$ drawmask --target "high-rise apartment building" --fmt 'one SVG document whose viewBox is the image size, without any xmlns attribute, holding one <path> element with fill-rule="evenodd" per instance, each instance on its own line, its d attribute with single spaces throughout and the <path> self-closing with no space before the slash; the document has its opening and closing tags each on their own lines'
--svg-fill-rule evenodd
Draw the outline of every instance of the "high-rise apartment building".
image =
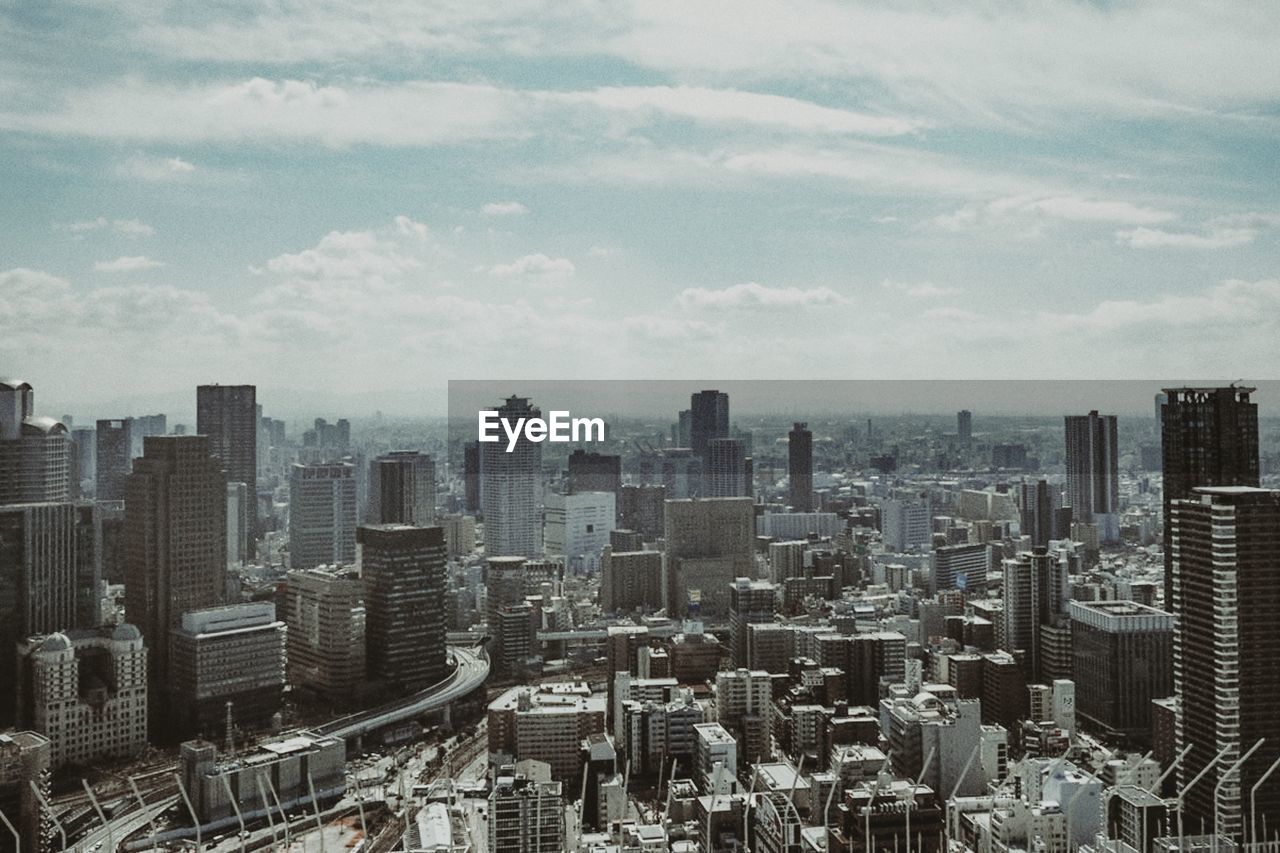
<svg viewBox="0 0 1280 853">
<path fill-rule="evenodd" d="M 1070 670 L 1070 660 L 1061 660 L 1063 654 L 1070 655 L 1069 631 L 1065 614 L 1068 597 L 1069 563 L 1058 555 L 1043 549 L 1035 549 L 1003 561 L 1003 639 L 1010 652 L 1025 652 L 1028 663 L 1028 673 L 1032 678 L 1046 682 L 1063 674 L 1054 670 Z M 1067 630 L 1066 649 L 1058 648 L 1059 633 Z"/>
<path fill-rule="evenodd" d="M 365 680 L 366 662 L 366 612 L 364 602 L 364 584 L 354 568 L 322 567 L 290 571 L 287 577 L 284 618 L 287 626 L 287 651 L 289 682 L 293 687 L 311 690 L 331 699 L 341 699 L 349 696 Z"/>
<path fill-rule="evenodd" d="M 618 528 L 635 531 L 645 541 L 652 542 L 663 535 L 666 489 L 664 485 L 624 485 L 619 491 L 618 514 Z"/>
<path fill-rule="evenodd" d="M 247 487 L 249 501 L 244 509 L 247 519 L 246 526 L 253 531 L 256 526 L 257 473 L 257 441 L 259 426 L 259 415 L 256 400 L 256 387 L 252 385 L 202 385 L 197 387 L 197 433 L 207 437 L 209 452 L 221 461 L 228 482 L 243 482 Z M 242 559 L 248 559 L 252 553 L 252 535 L 245 544 Z"/>
<path fill-rule="evenodd" d="M 707 619 L 723 619 L 729 616 L 729 587 L 737 577 L 754 577 L 754 515 L 752 499 L 745 497 L 667 501 L 665 505 L 664 596 L 669 617 L 680 619 L 693 612 Z"/>
<path fill-rule="evenodd" d="M 960 410 L 957 414 L 957 438 L 960 443 L 967 446 L 971 441 L 972 437 L 972 413 L 968 410 Z"/>
<path fill-rule="evenodd" d="M 367 516 L 370 524 L 402 523 L 430 527 L 435 522 L 437 493 L 435 463 L 430 455 L 418 451 L 400 450 L 379 456 L 370 462 Z"/>
<path fill-rule="evenodd" d="M 1191 748 L 1178 769 L 1179 785 L 1184 785 L 1215 761 L 1207 776 L 1185 793 L 1187 826 L 1199 826 L 1201 819 L 1237 843 L 1250 820 L 1251 792 L 1265 771 L 1280 755 L 1280 671 L 1275 662 L 1280 659 L 1280 583 L 1280 492 L 1245 486 L 1196 487 L 1189 498 L 1172 501 L 1170 520 L 1174 631 L 1174 682 L 1179 701 L 1176 720 L 1177 749 Z M 1280 779 L 1274 775 L 1256 793 L 1258 816 L 1280 815 Z M 1232 776 L 1222 777 L 1262 737 L 1266 741 Z M 1171 389 L 1165 430 L 1171 426 L 1170 409 L 1182 394 Z"/>
<path fill-rule="evenodd" d="M 1101 415 L 1095 410 L 1084 416 L 1066 416 L 1065 421 L 1066 472 L 1066 502 L 1072 509 L 1073 521 L 1097 524 L 1100 542 L 1113 542 L 1119 539 L 1118 446 L 1117 420 L 1114 415 Z"/>
<path fill-rule="evenodd" d="M 0 380 L 0 505 L 18 503 L 63 502 L 70 498 L 71 442 L 66 426 L 52 418 L 35 415 L 34 410 L 34 392 L 31 384 L 18 380 Z"/>
<path fill-rule="evenodd" d="M 380 679 L 405 693 L 422 690 L 440 681 L 447 673 L 446 622 L 445 616 L 447 574 L 444 536 L 442 528 L 390 524 L 362 526 L 357 531 L 358 542 L 362 545 L 361 571 L 365 586 L 367 668 L 370 678 Z"/>
<path fill-rule="evenodd" d="M 540 782 L 517 775 L 500 773 L 489 796 L 488 823 L 488 850 L 510 853 L 561 853 L 565 848 L 565 826 L 564 805 L 560 782 Z"/>
<path fill-rule="evenodd" d="M 749 625 L 773 622 L 779 610 L 779 591 L 776 585 L 767 581 L 738 577 L 729 588 L 730 602 L 730 648 L 735 666 L 747 667 L 749 658 Z"/>
<path fill-rule="evenodd" d="M 885 547 L 898 552 L 919 548 L 928 548 L 932 541 L 931 510 L 931 501 L 927 493 L 901 495 L 885 500 L 881 508 L 881 525 Z"/>
<path fill-rule="evenodd" d="M 222 604 L 226 586 L 226 516 L 227 482 L 222 463 L 210 453 L 208 438 L 202 435 L 146 437 L 143 456 L 138 459 L 127 482 L 125 507 L 126 617 L 139 628 L 150 652 L 149 668 L 154 681 L 167 683 L 169 636 L 184 612 Z"/>
<path fill-rule="evenodd" d="M 789 502 L 793 512 L 808 513 L 815 509 L 813 502 L 813 437 L 805 422 L 796 422 L 788 435 Z"/>
<path fill-rule="evenodd" d="M 655 611 L 665 606 L 662 591 L 662 553 L 657 551 L 616 552 L 609 546 L 602 551 L 600 602 L 601 608 L 607 612 L 629 613 L 636 610 Z"/>
<path fill-rule="evenodd" d="M 1230 386 L 1226 387 L 1184 387 L 1163 389 L 1166 399 L 1161 408 L 1165 573 L 1165 609 L 1172 609 L 1171 506 L 1173 501 L 1192 497 L 1194 488 L 1201 486 L 1259 486 L 1258 420 L 1257 405 L 1249 400 L 1255 388 Z"/>
<path fill-rule="evenodd" d="M 485 550 L 487 556 L 521 556 L 535 558 L 542 555 L 540 501 L 542 444 L 530 441 L 522 435 L 509 453 L 505 442 L 488 442 L 480 444 L 481 492 Z M 525 398 L 512 396 L 498 409 L 499 417 L 514 423 L 519 419 L 541 417 L 541 412 Z"/>
<path fill-rule="evenodd" d="M 1017 486 L 1018 505 L 1021 534 L 1030 538 L 1033 547 L 1047 547 L 1052 540 L 1064 538 L 1069 535 L 1069 530 L 1060 528 L 1062 501 L 1062 492 L 1058 487 L 1043 479 L 1031 481 L 1024 481 Z"/>
<path fill-rule="evenodd" d="M 307 465 L 295 464 L 291 467 L 289 516 L 289 566 L 294 569 L 307 569 L 326 564 L 349 564 L 355 562 L 356 550 L 357 500 L 354 466 L 348 463 Z"/>
<path fill-rule="evenodd" d="M 700 456 L 706 454 L 710 440 L 729 437 L 729 401 L 728 394 L 714 390 L 704 390 L 691 395 L 690 416 L 690 447 L 695 454 Z"/>
</svg>

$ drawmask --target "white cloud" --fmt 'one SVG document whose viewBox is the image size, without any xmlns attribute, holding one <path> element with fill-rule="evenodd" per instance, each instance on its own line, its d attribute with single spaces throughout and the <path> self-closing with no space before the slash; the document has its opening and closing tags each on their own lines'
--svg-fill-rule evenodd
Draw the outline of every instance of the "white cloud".
<svg viewBox="0 0 1280 853">
<path fill-rule="evenodd" d="M 1237 214 L 1212 218 L 1206 225 L 1205 233 L 1175 232 L 1161 229 L 1141 228 L 1116 231 L 1117 243 L 1138 249 L 1174 248 L 1179 249 L 1203 249 L 1207 250 L 1238 247 L 1253 242 L 1263 230 L 1280 227 L 1280 216 L 1263 214 Z"/>
<path fill-rule="evenodd" d="M 99 216 L 94 219 L 70 223 L 64 226 L 57 226 L 78 235 L 88 232 L 103 230 L 108 230 L 127 237 L 148 237 L 154 234 L 154 227 L 135 219 L 116 219 L 110 220 L 103 216 Z"/>
<path fill-rule="evenodd" d="M 522 215 L 528 213 L 528 208 L 524 205 L 517 201 L 508 201 L 504 202 L 492 202 L 484 204 L 481 210 L 484 215 L 489 216 L 507 216 Z"/>
<path fill-rule="evenodd" d="M 980 227 L 1015 228 L 1027 235 L 1036 235 L 1046 219 L 1090 223 L 1108 223 L 1141 226 L 1163 223 L 1177 218 L 1174 213 L 1121 200 L 1088 198 L 1069 195 L 1049 195 L 1021 194 L 998 198 L 987 202 L 969 204 L 949 214 L 936 217 L 931 221 L 937 226 L 952 231 L 962 231 Z"/>
<path fill-rule="evenodd" d="M 122 273 L 135 272 L 164 266 L 163 262 L 144 256 L 122 256 L 113 260 L 107 261 L 98 261 L 94 263 L 94 270 L 99 272 Z"/>
<path fill-rule="evenodd" d="M 847 304 L 850 300 L 846 297 L 827 287 L 804 289 L 793 287 L 768 287 L 755 282 L 746 282 L 721 289 L 689 288 L 682 291 L 677 298 L 678 305 L 687 308 L 738 308 L 827 306 Z"/>
<path fill-rule="evenodd" d="M 937 285 L 931 282 L 922 282 L 914 283 L 891 280 L 884 280 L 881 288 L 903 294 L 912 298 L 936 298 L 953 295 L 960 293 L 962 289 L 955 287 Z"/>
<path fill-rule="evenodd" d="M 576 268 L 572 261 L 565 258 L 554 258 L 542 253 L 536 253 L 523 256 L 509 263 L 493 265 L 489 270 L 490 274 L 499 277 L 528 279 L 538 283 L 560 283 L 575 275 Z"/>
<path fill-rule="evenodd" d="M 196 170 L 194 164 L 179 157 L 160 157 L 143 154 L 136 154 L 117 164 L 116 173 L 119 177 L 150 182 L 164 182 L 182 180 L 191 176 Z"/>
</svg>

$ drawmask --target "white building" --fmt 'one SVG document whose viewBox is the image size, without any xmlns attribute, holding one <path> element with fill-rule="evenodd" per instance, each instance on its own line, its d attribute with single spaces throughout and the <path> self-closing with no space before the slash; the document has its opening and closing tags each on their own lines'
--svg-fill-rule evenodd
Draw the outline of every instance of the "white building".
<svg viewBox="0 0 1280 853">
<path fill-rule="evenodd" d="M 615 529 L 616 509 L 616 496 L 610 492 L 578 492 L 568 495 L 551 493 L 546 496 L 544 523 L 544 544 L 546 556 L 553 558 L 563 557 L 567 569 L 579 573 L 599 571 L 601 551 L 610 541 L 610 533 Z"/>
<path fill-rule="evenodd" d="M 927 493 L 915 496 L 885 500 L 882 505 L 882 534 L 885 547 L 897 553 L 914 549 L 927 549 L 932 543 L 932 533 L 931 503 Z"/>
</svg>

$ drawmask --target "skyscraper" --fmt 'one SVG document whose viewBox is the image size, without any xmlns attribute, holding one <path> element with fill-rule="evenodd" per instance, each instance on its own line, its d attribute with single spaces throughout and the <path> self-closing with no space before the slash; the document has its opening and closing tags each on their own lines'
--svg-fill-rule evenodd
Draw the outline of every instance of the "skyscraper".
<svg viewBox="0 0 1280 853">
<path fill-rule="evenodd" d="M 463 447 L 464 455 L 463 467 L 464 475 L 464 512 L 473 514 L 478 513 L 481 507 L 480 496 L 480 452 L 478 442 L 467 442 Z"/>
<path fill-rule="evenodd" d="M 755 573 L 753 552 L 754 538 L 754 513 L 751 499 L 744 497 L 674 500 L 665 503 L 664 597 L 669 617 L 680 619 L 691 613 L 699 613 L 707 619 L 720 619 L 729 616 L 729 587 L 737 577 L 753 577 Z"/>
<path fill-rule="evenodd" d="M 710 498 L 750 496 L 753 490 L 751 459 L 747 456 L 743 442 L 737 439 L 713 438 L 707 444 L 703 469 L 704 485 L 702 492 L 703 496 Z"/>
<path fill-rule="evenodd" d="M 256 525 L 257 477 L 257 440 L 260 421 L 256 401 L 256 387 L 252 385 L 203 385 L 197 387 L 197 433 L 208 438 L 209 453 L 221 460 L 228 482 L 246 483 L 249 499 L 245 508 L 247 529 L 254 530 Z M 252 552 L 252 535 L 244 546 L 244 558 L 248 559 Z"/>
<path fill-rule="evenodd" d="M 1165 609 L 1172 609 L 1171 506 L 1173 501 L 1191 497 L 1194 489 L 1200 486 L 1259 486 L 1258 428 L 1257 405 L 1249 400 L 1254 387 L 1184 387 L 1163 389 L 1167 400 L 1161 408 L 1165 576 Z"/>
<path fill-rule="evenodd" d="M 1101 415 L 1095 410 L 1084 416 L 1065 416 L 1066 475 L 1066 504 L 1072 507 L 1073 520 L 1097 524 L 1100 542 L 1113 542 L 1119 538 L 1118 451 L 1117 421 L 1114 415 Z"/>
<path fill-rule="evenodd" d="M 371 678 L 382 680 L 404 693 L 420 691 L 444 678 L 447 670 L 446 630 L 446 551 L 443 530 L 439 527 L 418 527 L 402 524 L 364 525 L 357 530 L 358 541 L 362 546 L 361 571 L 365 586 L 367 670 Z"/>
<path fill-rule="evenodd" d="M 66 426 L 52 418 L 34 415 L 34 392 L 31 384 L 18 380 L 0 380 L 0 504 L 31 503 L 68 500 L 70 495 L 71 443 Z"/>
<path fill-rule="evenodd" d="M 749 624 L 773 622 L 779 609 L 778 586 L 767 581 L 739 577 L 730 585 L 730 644 L 734 665 L 742 668 L 748 666 L 749 646 Z"/>
<path fill-rule="evenodd" d="M 222 604 L 226 585 L 226 479 L 221 462 L 210 453 L 207 436 L 147 436 L 143 451 L 126 483 L 125 516 L 126 585 L 126 610 L 129 620 L 139 628 L 149 652 L 149 668 L 153 681 L 167 684 L 169 636 L 184 612 Z"/>
<path fill-rule="evenodd" d="M 484 542 L 487 556 L 513 556 L 540 557 L 542 553 L 540 504 L 542 446 L 522 436 L 509 453 L 506 442 L 488 442 L 480 444 L 481 464 L 481 499 L 484 522 Z M 499 417 L 514 423 L 519 419 L 541 417 L 541 412 L 525 398 L 512 396 L 498 409 Z"/>
<path fill-rule="evenodd" d="M 957 414 L 957 438 L 960 443 L 966 445 L 970 443 L 972 436 L 972 413 L 968 410 L 960 410 Z"/>
<path fill-rule="evenodd" d="M 813 470 L 812 433 L 805 422 L 796 422 L 788 435 L 789 500 L 793 512 L 813 512 Z"/>
<path fill-rule="evenodd" d="M 96 421 L 96 499 L 100 501 L 123 501 L 126 479 L 131 470 L 134 451 L 133 418 L 115 420 L 103 419 Z"/>
<path fill-rule="evenodd" d="M 621 456 L 586 451 L 580 448 L 573 451 L 568 458 L 566 482 L 566 493 L 587 492 L 610 492 L 617 495 L 622 486 Z"/>
<path fill-rule="evenodd" d="M 1079 714 L 1092 727 L 1113 736 L 1122 735 L 1144 743 L 1150 738 L 1152 701 L 1169 696 L 1173 691 L 1172 653 L 1173 619 L 1169 613 L 1131 601 L 1114 600 L 1093 602 L 1071 601 L 1068 606 L 1072 623 L 1073 679 L 1078 686 Z"/>
<path fill-rule="evenodd" d="M 354 466 L 346 462 L 323 465 L 294 464 L 291 469 L 289 515 L 289 566 L 294 569 L 308 569 L 325 564 L 349 564 L 355 562 L 357 514 Z"/>
<path fill-rule="evenodd" d="M 1044 479 L 1029 482 L 1025 480 L 1018 485 L 1018 502 L 1021 534 L 1030 537 L 1033 547 L 1047 547 L 1051 540 L 1063 538 L 1069 535 L 1069 530 L 1060 529 L 1058 522 L 1062 501 L 1061 490 Z"/>
<path fill-rule="evenodd" d="M 287 655 L 290 686 L 314 691 L 331 699 L 351 698 L 352 689 L 364 681 L 366 669 L 366 614 L 364 602 L 364 584 L 353 568 L 339 569 L 316 568 L 288 573 L 284 619 L 287 625 Z"/>
<path fill-rule="evenodd" d="M 1070 671 L 1069 629 L 1066 634 L 1068 645 L 1065 649 L 1055 648 L 1056 630 L 1065 630 L 1066 622 L 1065 608 L 1068 598 L 1069 564 L 1057 554 L 1036 547 L 1032 552 L 1024 552 L 1002 562 L 1004 606 L 1003 611 L 1005 648 L 1012 652 L 1024 651 L 1028 663 L 1027 671 L 1030 678 L 1046 682 L 1056 677 L 1066 677 Z"/>
<path fill-rule="evenodd" d="M 704 455 L 707 451 L 709 442 L 713 439 L 729 437 L 729 399 L 727 394 L 714 390 L 704 390 L 691 395 L 690 418 L 690 447 L 696 455 Z"/>
<path fill-rule="evenodd" d="M 1175 690 L 1180 699 L 1176 721 L 1177 749 L 1191 748 L 1177 771 L 1182 786 L 1206 768 L 1220 751 L 1226 749 L 1206 777 L 1186 793 L 1186 825 L 1200 826 L 1200 820 L 1238 842 L 1249 821 L 1250 791 L 1280 753 L 1280 671 L 1276 663 L 1280 658 L 1280 583 L 1280 492 L 1244 486 L 1196 487 L 1189 498 L 1172 501 L 1170 517 Z M 1257 792 L 1258 816 L 1280 815 L 1280 777 L 1273 776 Z M 1221 776 L 1262 737 L 1266 742 L 1226 781 Z M 1171 406 L 1184 395 L 1182 391 L 1170 391 Z"/>
<path fill-rule="evenodd" d="M 381 455 L 370 463 L 368 512 L 369 522 L 375 524 L 400 523 L 427 526 L 434 524 L 436 512 L 436 475 L 434 459 L 429 455 L 415 450 L 400 450 Z"/>
</svg>

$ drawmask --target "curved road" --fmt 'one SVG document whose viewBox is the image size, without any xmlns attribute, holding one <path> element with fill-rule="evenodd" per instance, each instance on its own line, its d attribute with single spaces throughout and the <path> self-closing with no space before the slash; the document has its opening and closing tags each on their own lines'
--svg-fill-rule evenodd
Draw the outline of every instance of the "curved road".
<svg viewBox="0 0 1280 853">
<path fill-rule="evenodd" d="M 410 719 L 440 708 L 465 696 L 483 684 L 489 673 L 490 667 L 487 652 L 478 649 L 454 647 L 450 649 L 450 655 L 455 665 L 453 672 L 443 680 L 421 692 L 373 710 L 353 714 L 312 729 L 315 734 L 346 739 L 360 736 L 395 723 Z"/>
</svg>

